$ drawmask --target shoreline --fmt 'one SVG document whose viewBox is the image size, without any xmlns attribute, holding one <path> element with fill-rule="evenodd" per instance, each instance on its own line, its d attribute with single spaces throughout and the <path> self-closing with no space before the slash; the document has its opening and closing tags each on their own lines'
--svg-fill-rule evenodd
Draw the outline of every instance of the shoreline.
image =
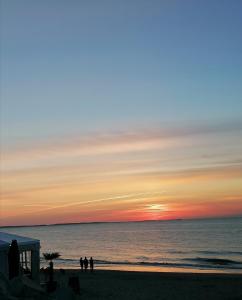
<svg viewBox="0 0 242 300">
<path fill-rule="evenodd" d="M 167 267 L 153 266 L 131 265 L 114 265 L 110 266 L 110 265 L 105 266 L 95 265 L 95 271 L 99 272 L 103 271 L 126 272 L 149 273 L 166 273 L 171 274 L 169 273 L 180 274 L 212 274 L 214 275 L 219 274 L 230 275 L 235 275 L 242 276 L 242 268 L 240 269 L 228 269 L 224 268 L 218 269 L 204 269 L 184 267 Z M 58 270 L 62 269 L 70 271 L 81 271 L 79 266 L 57 265 L 55 265 L 55 269 Z M 40 268 L 44 268 L 48 267 L 48 265 L 47 263 Z"/>
<path fill-rule="evenodd" d="M 78 277 L 81 291 L 80 299 L 112 299 L 119 300 L 123 299 L 132 300 L 165 299 L 167 300 L 172 299 L 176 300 L 186 299 L 207 300 L 218 299 L 223 300 L 236 299 L 242 299 L 242 274 L 229 274 L 203 273 L 151 272 L 128 271 L 112 270 L 94 270 L 94 272 L 71 269 L 55 269 L 54 277 L 58 285 L 67 285 L 69 277 Z M 44 273 L 41 271 L 41 278 L 44 279 Z"/>
</svg>

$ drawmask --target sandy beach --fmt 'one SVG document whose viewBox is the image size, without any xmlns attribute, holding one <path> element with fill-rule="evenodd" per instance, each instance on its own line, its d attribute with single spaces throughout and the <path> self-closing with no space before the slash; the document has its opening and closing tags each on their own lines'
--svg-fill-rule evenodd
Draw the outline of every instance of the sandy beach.
<svg viewBox="0 0 242 300">
<path fill-rule="evenodd" d="M 238 300 L 242 299 L 242 275 L 224 274 L 176 273 L 139 272 L 97 270 L 92 273 L 88 272 L 87 273 L 76 270 L 65 270 L 65 274 L 61 274 L 60 270 L 55 270 L 55 279 L 60 287 L 64 285 L 68 282 L 69 277 L 78 275 L 81 289 L 80 296 L 76 299 L 106 299 L 137 299 L 141 300 L 154 299 L 184 299 L 209 300 L 211 299 Z M 44 279 L 44 274 L 42 273 L 40 278 Z"/>
</svg>

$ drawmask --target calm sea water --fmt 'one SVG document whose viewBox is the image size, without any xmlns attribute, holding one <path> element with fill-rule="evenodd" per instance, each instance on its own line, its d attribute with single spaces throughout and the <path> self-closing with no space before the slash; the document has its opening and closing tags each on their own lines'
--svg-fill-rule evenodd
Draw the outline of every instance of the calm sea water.
<svg viewBox="0 0 242 300">
<path fill-rule="evenodd" d="M 55 267 L 74 268 L 78 268 L 80 256 L 94 257 L 96 268 L 101 268 L 125 270 L 168 271 L 176 271 L 221 272 L 242 273 L 242 218 L 228 218 L 226 219 L 194 220 L 161 221 L 124 223 L 113 223 L 66 225 L 27 227 L 5 228 L 0 230 L 7 232 L 35 238 L 41 240 L 41 253 L 49 251 L 57 251 L 61 253 L 61 258 L 55 261 Z M 44 260 L 41 259 L 42 266 L 46 265 Z"/>
</svg>

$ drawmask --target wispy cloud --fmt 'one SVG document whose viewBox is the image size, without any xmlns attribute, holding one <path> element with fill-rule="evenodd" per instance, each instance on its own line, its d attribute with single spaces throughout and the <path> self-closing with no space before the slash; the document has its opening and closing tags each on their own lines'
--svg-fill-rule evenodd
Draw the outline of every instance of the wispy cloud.
<svg viewBox="0 0 242 300">
<path fill-rule="evenodd" d="M 237 132 L 242 130 L 242 123 L 236 122 L 234 123 L 197 126 L 180 128 L 166 128 L 146 129 L 134 131 L 103 133 L 98 133 L 85 136 L 66 137 L 48 140 L 42 142 L 36 143 L 23 144 L 12 148 L 2 149 L 2 167 L 7 169 L 14 168 L 23 168 L 32 167 L 36 165 L 45 165 L 47 166 L 64 164 L 70 160 L 90 158 L 94 156 L 131 153 L 136 153 L 162 149 L 172 148 L 181 146 L 185 142 L 184 138 L 208 134 L 217 134 L 227 132 Z"/>
<path fill-rule="evenodd" d="M 60 219 L 73 221 L 92 220 L 98 220 L 107 218 L 114 220 L 115 213 L 117 218 L 125 219 L 125 211 L 128 219 L 132 217 L 132 213 L 140 218 L 151 217 L 152 210 L 146 209 L 154 204 L 160 207 L 167 205 L 166 213 L 159 217 L 172 217 L 172 211 L 184 213 L 183 208 L 189 210 L 188 206 L 193 207 L 193 213 L 204 205 L 208 207 L 207 203 L 203 202 L 205 198 L 218 205 L 222 199 L 232 197 L 234 203 L 236 197 L 240 199 L 242 192 L 241 187 L 242 171 L 242 143 L 239 138 L 241 128 L 239 123 L 230 125 L 202 126 L 191 128 L 151 129 L 110 133 L 106 134 L 94 134 L 90 136 L 58 139 L 46 141 L 41 143 L 24 145 L 4 151 L 1 162 L 2 167 L 1 178 L 2 220 L 14 218 L 24 221 L 24 215 L 29 220 L 33 221 L 32 216 L 41 215 L 43 222 L 55 222 Z M 179 206 L 180 201 L 185 206 Z"/>
</svg>

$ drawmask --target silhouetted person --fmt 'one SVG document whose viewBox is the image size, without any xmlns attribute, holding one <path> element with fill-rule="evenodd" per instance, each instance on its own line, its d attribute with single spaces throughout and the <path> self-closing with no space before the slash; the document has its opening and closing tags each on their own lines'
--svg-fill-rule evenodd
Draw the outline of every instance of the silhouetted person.
<svg viewBox="0 0 242 300">
<path fill-rule="evenodd" d="M 17 242 L 17 240 L 12 240 L 12 242 L 9 248 L 8 255 L 9 276 L 9 279 L 11 279 L 18 276 L 19 275 L 20 265 L 20 257 L 19 250 Z"/>
<path fill-rule="evenodd" d="M 92 256 L 90 259 L 90 268 L 91 272 L 93 272 L 94 266 L 94 262 Z"/>
<path fill-rule="evenodd" d="M 82 272 L 83 270 L 83 260 L 81 256 L 80 261 L 80 265 Z"/>
<path fill-rule="evenodd" d="M 86 257 L 85 257 L 84 262 L 84 266 L 86 272 L 88 268 L 88 261 Z"/>
</svg>

